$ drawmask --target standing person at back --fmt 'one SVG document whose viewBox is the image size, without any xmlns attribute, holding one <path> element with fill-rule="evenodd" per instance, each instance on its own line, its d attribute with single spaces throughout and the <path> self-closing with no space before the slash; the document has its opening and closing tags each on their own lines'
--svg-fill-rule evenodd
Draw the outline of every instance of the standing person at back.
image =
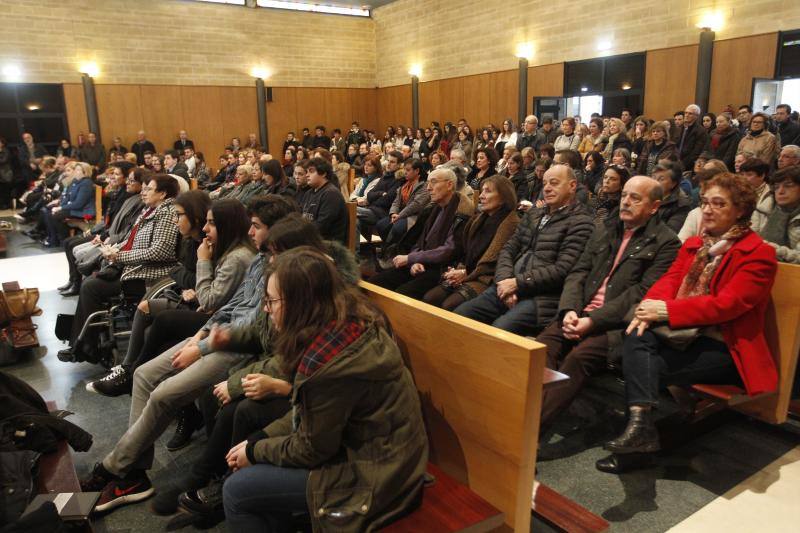
<svg viewBox="0 0 800 533">
<path fill-rule="evenodd" d="M 685 108 L 683 125 L 676 134 L 677 138 L 676 142 L 680 159 L 684 169 L 688 169 L 693 168 L 695 161 L 709 143 L 708 133 L 703 127 L 699 119 L 701 112 L 700 107 L 695 104 L 690 104 Z"/>
</svg>

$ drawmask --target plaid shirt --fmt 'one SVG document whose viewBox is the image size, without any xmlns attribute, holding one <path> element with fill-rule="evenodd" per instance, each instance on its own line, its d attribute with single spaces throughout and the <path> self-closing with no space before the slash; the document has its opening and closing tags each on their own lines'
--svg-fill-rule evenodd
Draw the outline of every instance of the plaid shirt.
<svg viewBox="0 0 800 533">
<path fill-rule="evenodd" d="M 336 329 L 336 322 L 331 322 L 312 342 L 304 354 L 298 367 L 298 372 L 307 377 L 312 375 L 340 353 L 344 349 L 360 337 L 364 330 L 360 325 L 354 322 L 348 322 L 342 327 Z"/>
</svg>

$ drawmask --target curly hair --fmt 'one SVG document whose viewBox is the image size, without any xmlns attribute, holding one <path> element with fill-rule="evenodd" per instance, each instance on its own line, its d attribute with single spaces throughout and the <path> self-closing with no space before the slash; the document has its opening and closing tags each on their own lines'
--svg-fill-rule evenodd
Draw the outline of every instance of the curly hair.
<svg viewBox="0 0 800 533">
<path fill-rule="evenodd" d="M 718 187 L 725 190 L 730 194 L 733 205 L 743 212 L 737 223 L 749 226 L 751 216 L 756 206 L 757 196 L 754 187 L 742 176 L 728 172 L 721 172 L 701 183 L 701 190 L 703 194 L 712 187 Z"/>
</svg>

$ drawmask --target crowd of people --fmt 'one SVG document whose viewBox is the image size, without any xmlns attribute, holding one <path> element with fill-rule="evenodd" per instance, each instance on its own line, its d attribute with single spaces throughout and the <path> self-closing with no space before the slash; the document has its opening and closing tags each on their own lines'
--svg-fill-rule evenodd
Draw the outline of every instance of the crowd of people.
<svg viewBox="0 0 800 533">
<path fill-rule="evenodd" d="M 389 127 L 383 139 L 354 123 L 346 135 L 317 125 L 314 135 L 288 133 L 280 161 L 265 153 L 252 134 L 246 145 L 233 138 L 213 173 L 183 131 L 170 149 L 158 154 L 142 131 L 130 152 L 117 142 L 107 154 L 91 135 L 77 151 L 65 140 L 56 156 L 43 155 L 29 134 L 24 140 L 23 174 L 14 193 L 25 206 L 19 217 L 35 223 L 49 246 L 63 246 L 71 269 L 61 294 L 79 297 L 67 348 L 57 354 L 62 361 L 93 360 L 94 342 L 81 334 L 87 317 L 121 294 L 138 301 L 126 354 L 110 372 L 86 385 L 89 391 L 106 396 L 132 395 L 129 428 L 82 482 L 82 490 L 103 492 L 96 508 L 102 512 L 151 497 L 155 491 L 146 472 L 153 466 L 153 445 L 176 417 L 179 423 L 166 448 L 180 450 L 202 426 L 210 438 L 195 465 L 154 497 L 153 510 L 167 515 L 180 508 L 204 516 L 224 515 L 236 531 L 283 530 L 297 512 L 310 510 L 312 525 L 353 531 L 383 525 L 418 502 L 429 452 L 417 393 L 384 319 L 356 288 L 360 278 L 515 334 L 533 335 L 547 347 L 547 365 L 571 376 L 567 386 L 544 392 L 542 422 L 545 432 L 614 353 L 622 359 L 630 421 L 622 434 L 605 445 L 614 454 L 651 453 L 660 449 L 653 413 L 665 384 L 736 383 L 752 395 L 777 388 L 777 372 L 764 337 L 764 316 L 778 261 L 800 263 L 800 152 L 796 112 L 781 104 L 775 116 L 727 109 L 715 117 L 691 105 L 668 120 L 653 121 L 624 110 L 620 117 L 567 117 L 559 122 L 530 115 L 519 130 L 510 120 L 473 129 L 466 120 L 423 128 Z M 104 186 L 102 223 L 70 238 L 69 219 L 94 216 L 93 183 Z M 158 296 L 143 298 L 149 288 L 166 277 L 174 283 Z M 356 253 L 345 248 L 349 231 L 363 237 Z M 356 203 L 356 228 L 350 227 L 346 202 Z M 597 468 L 618 472 L 613 460 L 602 460 Z"/>
</svg>

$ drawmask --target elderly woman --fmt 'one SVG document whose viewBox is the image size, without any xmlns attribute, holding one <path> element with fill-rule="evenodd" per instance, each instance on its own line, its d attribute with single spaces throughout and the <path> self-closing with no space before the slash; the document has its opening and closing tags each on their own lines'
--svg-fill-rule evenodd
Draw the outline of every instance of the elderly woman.
<svg viewBox="0 0 800 533">
<path fill-rule="evenodd" d="M 676 144 L 669 140 L 669 126 L 667 121 L 653 123 L 649 131 L 650 140 L 646 142 L 637 160 L 637 166 L 636 170 L 638 174 L 643 175 L 652 176 L 654 170 L 659 161 L 663 159 L 669 159 L 671 155 L 677 157 L 678 153 Z"/>
<path fill-rule="evenodd" d="M 614 454 L 649 453 L 660 449 L 659 437 L 651 411 L 658 406 L 660 388 L 666 385 L 690 385 L 696 383 L 728 384 L 742 386 L 750 396 L 775 390 L 777 383 L 777 371 L 764 335 L 766 311 L 777 267 L 774 249 L 748 227 L 756 199 L 753 189 L 743 177 L 722 172 L 703 183 L 701 200 L 704 229 L 702 235 L 687 239 L 669 270 L 653 285 L 635 311 L 623 347 L 623 369 L 630 415 L 627 427 L 621 435 L 604 446 Z M 619 472 L 618 457 L 612 456 L 597 462 L 599 470 Z"/>
<path fill-rule="evenodd" d="M 44 219 L 48 232 L 48 240 L 46 244 L 51 247 L 59 246 L 67 238 L 69 231 L 67 224 L 67 218 L 77 218 L 81 219 L 86 216 L 94 218 L 95 212 L 94 186 L 92 180 L 92 168 L 86 163 L 81 162 L 75 164 L 72 170 L 71 176 L 72 181 L 62 196 L 48 205 L 52 209 L 43 211 Z"/>
<path fill-rule="evenodd" d="M 442 276 L 442 282 L 425 294 L 424 301 L 451 311 L 464 302 L 482 293 L 493 281 L 495 267 L 500 251 L 514 232 L 520 220 L 515 210 L 517 199 L 513 182 L 505 177 L 496 175 L 484 180 L 479 198 L 480 212 L 472 217 L 466 224 L 463 232 L 462 259 L 455 267 L 448 268 Z"/>
<path fill-rule="evenodd" d="M 773 164 L 778 154 L 779 148 L 776 136 L 767 130 L 767 126 L 769 118 L 765 113 L 759 112 L 753 115 L 750 124 L 750 128 L 746 136 L 741 139 L 738 146 L 737 153 L 748 153 L 760 159 L 769 165 Z"/>
<path fill-rule="evenodd" d="M 762 237 L 776 249 L 778 261 L 800 264 L 800 166 L 790 166 L 777 171 L 770 180 L 772 189 L 774 193 L 775 208 L 768 217 L 764 226 L 759 232 Z"/>
<path fill-rule="evenodd" d="M 688 196 L 682 191 L 679 185 L 682 178 L 682 168 L 680 163 L 671 161 L 662 161 L 654 169 L 653 178 L 657 180 L 663 189 L 663 197 L 657 212 L 661 220 L 676 233 L 680 231 L 689 213 L 692 209 L 692 203 Z"/>
<path fill-rule="evenodd" d="M 176 256 L 179 230 L 174 222 L 173 202 L 178 192 L 178 182 L 170 176 L 156 173 L 142 189 L 141 196 L 145 206 L 131 230 L 126 241 L 119 246 L 105 247 L 102 254 L 109 264 L 94 276 L 83 282 L 72 326 L 70 347 L 58 353 L 59 360 L 68 361 L 82 360 L 85 356 L 84 347 L 76 344 L 84 323 L 90 314 L 103 308 L 109 300 L 122 292 L 122 281 L 136 281 L 130 291 L 144 294 L 145 283 L 164 278 L 177 263 Z"/>
</svg>

